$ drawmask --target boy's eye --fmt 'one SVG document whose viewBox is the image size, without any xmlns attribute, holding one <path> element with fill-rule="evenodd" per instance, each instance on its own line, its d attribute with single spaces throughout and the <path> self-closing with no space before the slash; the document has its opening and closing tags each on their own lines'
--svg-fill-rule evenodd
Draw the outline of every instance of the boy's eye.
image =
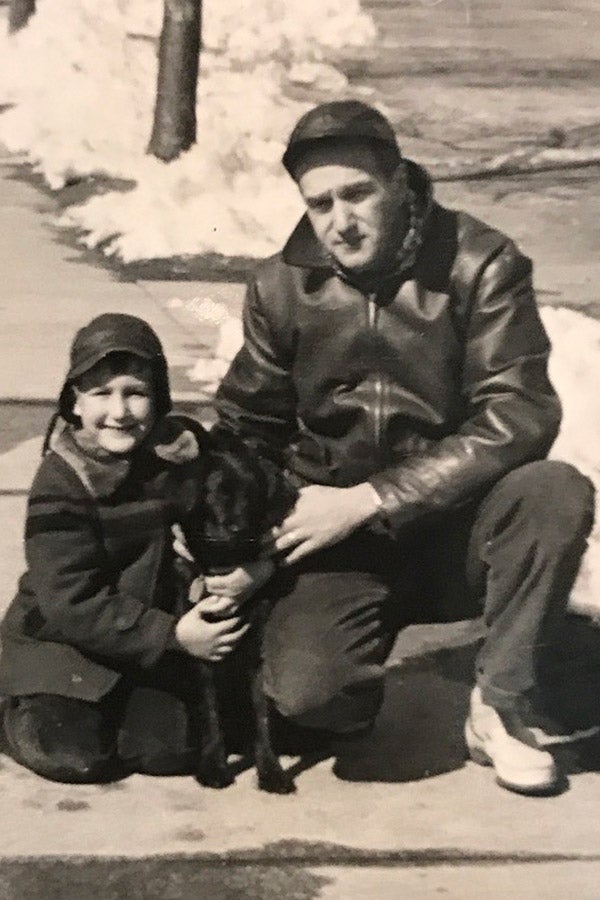
<svg viewBox="0 0 600 900">
<path fill-rule="evenodd" d="M 135 387 L 123 391 L 122 395 L 124 398 L 131 397 L 141 397 L 148 398 L 150 395 L 150 391 L 144 387 Z M 91 396 L 98 396 L 105 397 L 112 396 L 113 392 L 111 389 L 99 387 L 97 388 L 93 388 L 86 392 Z"/>
<path fill-rule="evenodd" d="M 133 387 L 129 389 L 124 392 L 125 396 L 135 396 L 148 397 L 150 394 L 149 390 L 143 386 Z"/>
</svg>

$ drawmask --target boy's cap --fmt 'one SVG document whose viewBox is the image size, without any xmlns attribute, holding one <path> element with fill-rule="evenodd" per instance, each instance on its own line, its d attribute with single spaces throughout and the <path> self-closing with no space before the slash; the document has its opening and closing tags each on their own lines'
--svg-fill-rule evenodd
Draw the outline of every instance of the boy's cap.
<svg viewBox="0 0 600 900">
<path fill-rule="evenodd" d="M 356 100 L 326 102 L 313 108 L 301 117 L 291 134 L 282 162 L 289 174 L 294 178 L 294 168 L 308 145 L 323 139 L 339 138 L 343 140 L 363 139 L 382 143 L 394 149 L 401 159 L 401 152 L 391 125 L 384 115 L 372 106 Z"/>
<path fill-rule="evenodd" d="M 131 315 L 116 313 L 106 313 L 95 318 L 76 333 L 71 349 L 69 370 L 65 379 L 70 382 L 84 374 L 108 355 L 115 352 L 125 352 L 152 362 L 165 359 L 160 341 L 151 327 L 143 320 Z"/>
</svg>

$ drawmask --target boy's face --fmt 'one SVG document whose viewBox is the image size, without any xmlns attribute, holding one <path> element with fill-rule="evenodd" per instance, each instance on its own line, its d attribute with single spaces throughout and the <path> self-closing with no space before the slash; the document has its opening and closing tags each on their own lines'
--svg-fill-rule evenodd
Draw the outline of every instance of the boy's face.
<svg viewBox="0 0 600 900">
<path fill-rule="evenodd" d="M 147 436 L 155 421 L 155 400 L 151 369 L 140 360 L 132 357 L 117 372 L 108 360 L 103 360 L 81 378 L 78 385 L 74 386 L 75 400 L 73 411 L 81 420 L 81 431 L 87 442 L 114 455 L 126 455 L 136 449 Z"/>
</svg>

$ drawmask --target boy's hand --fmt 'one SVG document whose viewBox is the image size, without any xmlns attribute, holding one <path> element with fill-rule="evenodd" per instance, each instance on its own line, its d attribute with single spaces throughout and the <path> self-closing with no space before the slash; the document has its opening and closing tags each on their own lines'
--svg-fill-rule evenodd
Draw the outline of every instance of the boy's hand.
<svg viewBox="0 0 600 900">
<path fill-rule="evenodd" d="M 238 567 L 229 573 L 220 575 L 206 576 L 205 582 L 207 591 L 211 594 L 234 601 L 236 609 L 247 600 L 260 588 L 266 583 L 273 574 L 275 566 L 271 559 L 267 558 L 254 561 Z"/>
<path fill-rule="evenodd" d="M 204 575 L 199 575 L 192 581 L 189 589 L 188 598 L 190 604 L 195 605 L 199 603 L 206 595 L 206 585 Z"/>
<path fill-rule="evenodd" d="M 236 598 L 223 597 L 215 595 L 208 595 L 203 597 L 198 604 L 201 614 L 210 619 L 224 619 L 239 615 L 240 611 L 240 604 Z"/>
<path fill-rule="evenodd" d="M 175 633 L 176 638 L 181 647 L 192 656 L 211 662 L 219 662 L 232 652 L 250 627 L 250 623 L 243 623 L 242 619 L 238 616 L 231 617 L 214 621 L 207 621 L 201 617 L 200 603 L 181 617 L 176 624 Z"/>
</svg>

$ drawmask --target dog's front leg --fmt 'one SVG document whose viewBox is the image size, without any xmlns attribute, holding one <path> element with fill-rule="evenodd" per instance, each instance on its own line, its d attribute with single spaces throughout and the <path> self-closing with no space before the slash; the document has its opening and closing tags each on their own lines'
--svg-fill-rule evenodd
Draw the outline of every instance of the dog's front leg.
<svg viewBox="0 0 600 900">
<path fill-rule="evenodd" d="M 256 728 L 255 743 L 255 760 L 257 772 L 258 785 L 260 789 L 271 793 L 288 794 L 296 791 L 296 787 L 292 776 L 283 770 L 279 759 L 273 748 L 271 732 L 271 706 L 272 702 L 266 695 L 263 688 L 262 666 L 259 666 L 253 678 L 252 689 Z"/>
<path fill-rule="evenodd" d="M 228 766 L 224 738 L 219 715 L 218 700 L 212 664 L 196 659 L 200 692 L 200 726 L 201 730 L 200 739 L 201 745 L 199 762 L 196 774 L 197 781 L 204 786 L 215 788 L 223 788 L 232 784 L 234 779 Z"/>
</svg>

